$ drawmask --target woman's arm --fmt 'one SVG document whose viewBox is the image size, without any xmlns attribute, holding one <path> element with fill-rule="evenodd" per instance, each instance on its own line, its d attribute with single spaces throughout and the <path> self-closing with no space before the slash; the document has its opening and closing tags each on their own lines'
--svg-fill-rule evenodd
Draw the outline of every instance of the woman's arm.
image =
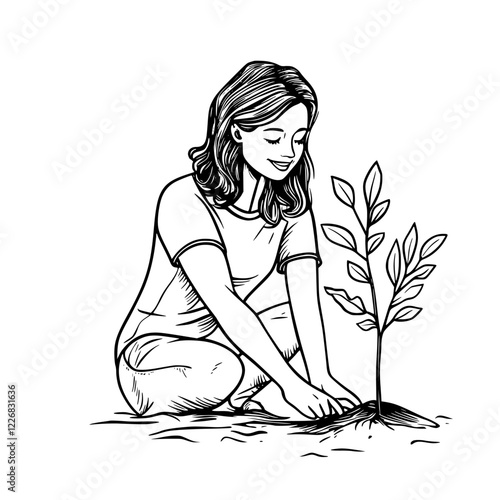
<svg viewBox="0 0 500 500">
<path fill-rule="evenodd" d="M 322 380 L 330 375 L 323 323 L 319 302 L 318 289 L 317 264 L 316 259 L 309 256 L 291 261 L 287 264 L 285 274 L 288 294 L 290 302 L 294 324 L 302 350 L 308 376 L 311 383 Z M 300 281 L 297 286 L 290 287 L 289 283 L 297 283 L 297 277 Z"/>
<path fill-rule="evenodd" d="M 233 288 L 225 256 L 219 247 L 211 245 L 197 245 L 180 254 L 179 261 L 184 271 L 201 299 L 217 320 L 223 331 L 232 343 L 243 352 L 273 380 L 279 385 L 286 400 L 305 416 L 312 417 L 328 415 L 341 409 L 333 398 L 309 385 L 292 369 L 282 356 L 257 315 L 238 297 Z M 246 325 L 245 336 L 237 335 L 242 322 Z"/>
<path fill-rule="evenodd" d="M 337 399 L 360 402 L 356 396 L 333 378 L 330 371 L 324 331 L 324 327 L 319 298 L 318 285 L 318 268 L 316 259 L 309 257 L 299 258 L 288 263 L 285 271 L 287 287 L 294 324 L 303 354 L 309 380 L 312 385 L 326 392 Z M 300 283 L 295 287 L 289 286 L 293 277 L 295 281 L 300 277 Z"/>
</svg>

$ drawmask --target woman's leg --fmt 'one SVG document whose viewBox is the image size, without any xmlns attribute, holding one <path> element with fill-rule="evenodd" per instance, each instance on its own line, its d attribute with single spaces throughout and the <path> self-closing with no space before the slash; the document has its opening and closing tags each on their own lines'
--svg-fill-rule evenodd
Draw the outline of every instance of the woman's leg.
<svg viewBox="0 0 500 500">
<path fill-rule="evenodd" d="M 303 358 L 299 350 L 299 346 L 291 314 L 289 303 L 282 303 L 266 309 L 258 313 L 259 318 L 263 323 L 267 331 L 277 346 L 283 356 L 289 363 L 292 368 L 306 378 L 306 372 Z M 244 354 L 239 354 L 244 367 L 244 375 L 242 380 L 237 389 L 231 397 L 230 401 L 232 405 L 238 408 L 243 406 L 248 400 L 254 396 L 269 384 L 270 380 L 268 376 Z M 209 337 L 231 348 L 231 346 L 222 332 L 219 331 Z"/>
<path fill-rule="evenodd" d="M 243 368 L 239 357 L 222 345 L 208 340 L 193 340 L 158 334 L 149 334 L 140 338 L 127 347 L 119 357 L 117 369 L 118 381 L 122 393 L 131 408 L 139 415 L 151 415 L 162 412 L 173 413 L 191 412 L 218 406 L 228 398 L 242 380 Z"/>
</svg>

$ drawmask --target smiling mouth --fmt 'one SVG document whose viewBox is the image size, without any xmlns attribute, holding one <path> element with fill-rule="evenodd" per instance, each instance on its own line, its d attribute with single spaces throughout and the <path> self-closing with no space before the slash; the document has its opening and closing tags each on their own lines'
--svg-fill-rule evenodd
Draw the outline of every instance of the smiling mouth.
<svg viewBox="0 0 500 500">
<path fill-rule="evenodd" d="M 270 163 L 276 168 L 281 171 L 285 171 L 289 168 L 292 163 L 292 161 L 282 162 L 274 161 L 269 159 Z"/>
</svg>

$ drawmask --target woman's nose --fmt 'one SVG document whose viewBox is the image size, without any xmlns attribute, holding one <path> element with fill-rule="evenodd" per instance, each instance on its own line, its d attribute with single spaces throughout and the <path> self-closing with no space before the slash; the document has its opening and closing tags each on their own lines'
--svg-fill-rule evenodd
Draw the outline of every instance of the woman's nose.
<svg viewBox="0 0 500 500">
<path fill-rule="evenodd" d="M 295 154 L 293 147 L 293 141 L 288 141 L 283 143 L 283 148 L 281 152 L 281 156 L 285 158 L 290 158 L 290 159 L 294 158 Z"/>
</svg>

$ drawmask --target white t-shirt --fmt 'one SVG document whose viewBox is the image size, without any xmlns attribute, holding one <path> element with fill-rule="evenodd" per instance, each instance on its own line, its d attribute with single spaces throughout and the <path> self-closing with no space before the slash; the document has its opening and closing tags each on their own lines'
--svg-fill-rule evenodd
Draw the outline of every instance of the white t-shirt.
<svg viewBox="0 0 500 500">
<path fill-rule="evenodd" d="M 246 212 L 234 206 L 218 209 L 208 202 L 190 174 L 180 178 L 167 185 L 160 196 L 156 215 L 155 232 L 150 265 L 142 288 L 130 313 L 123 326 L 117 341 L 115 354 L 119 355 L 132 340 L 149 333 L 160 333 L 190 338 L 205 338 L 218 328 L 216 320 L 205 306 L 192 286 L 179 263 L 179 256 L 191 247 L 198 245 L 215 245 L 225 254 L 235 292 L 244 300 L 266 279 L 276 266 L 278 272 L 283 273 L 289 261 L 306 256 L 315 258 L 321 264 L 316 239 L 316 233 L 312 212 L 308 210 L 298 217 L 285 219 L 272 228 L 260 216 L 258 212 Z"/>
</svg>

